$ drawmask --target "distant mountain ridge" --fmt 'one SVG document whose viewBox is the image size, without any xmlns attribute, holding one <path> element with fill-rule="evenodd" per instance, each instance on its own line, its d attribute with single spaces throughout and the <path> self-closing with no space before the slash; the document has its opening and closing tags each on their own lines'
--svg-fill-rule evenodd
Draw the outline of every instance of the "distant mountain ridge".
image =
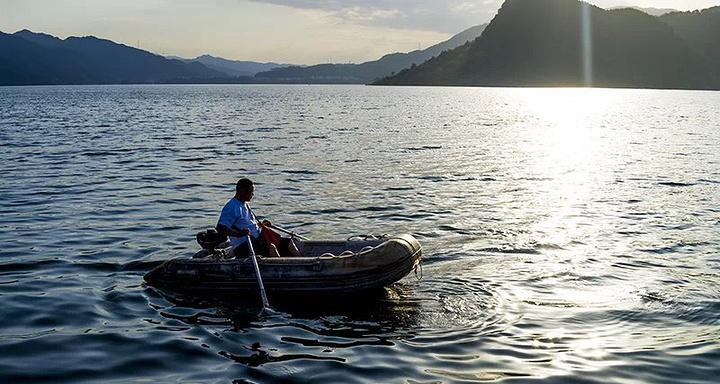
<svg viewBox="0 0 720 384">
<path fill-rule="evenodd" d="M 634 6 L 617 6 L 615 7 L 608 8 L 608 10 L 624 9 L 628 8 L 638 10 L 652 16 L 661 16 L 666 14 L 676 12 L 680 12 L 676 9 L 664 8 L 642 7 Z"/>
<path fill-rule="evenodd" d="M 583 7 L 587 7 L 592 24 L 591 48 L 592 61 L 591 85 L 602 87 L 668 88 L 720 89 L 720 70 L 706 58 L 718 53 L 716 45 L 717 34 L 705 34 L 716 29 L 717 23 L 707 26 L 701 21 L 717 17 L 717 11 L 672 13 L 659 18 L 634 9 L 607 10 L 573 0 L 507 0 L 480 38 L 446 53 L 419 66 L 381 80 L 377 84 L 400 85 L 540 86 L 585 86 L 588 79 L 584 74 L 581 17 Z M 672 23 L 685 27 L 686 31 L 675 30 Z"/>
<path fill-rule="evenodd" d="M 573 0 L 506 0 L 491 23 L 475 26 L 424 50 L 384 55 L 380 59 L 359 64 L 328 64 L 284 67 L 280 64 L 229 60 L 209 55 L 188 59 L 165 57 L 146 51 L 92 36 L 60 38 L 46 34 L 24 30 L 11 34 L 0 32 L 0 85 L 165 83 L 266 84 L 293 83 L 370 83 L 396 85 L 565 86 L 585 86 L 587 79 L 582 69 L 582 27 L 580 23 L 581 10 L 588 10 L 592 25 L 592 70 L 591 85 L 605 87 L 627 87 L 720 89 L 720 45 L 716 42 L 720 33 L 720 6 L 689 12 L 649 9 L 622 8 L 607 10 Z M 650 16 L 654 12 L 662 16 Z"/>
<path fill-rule="evenodd" d="M 241 83 L 245 84 L 270 83 L 360 83 L 364 84 L 422 62 L 442 52 L 453 48 L 480 35 L 486 26 L 480 25 L 468 29 L 445 41 L 428 48 L 407 53 L 388 54 L 377 60 L 360 64 L 333 64 L 310 66 L 288 66 L 284 64 L 229 60 L 205 54 L 193 59 L 160 56 L 146 51 L 92 36 L 60 38 L 46 34 L 24 30 L 11 34 L 0 32 L 0 85 L 86 84 L 163 83 Z M 289 78 L 284 74 L 302 71 L 301 75 L 293 75 Z"/>
<path fill-rule="evenodd" d="M 258 73 L 256 77 L 264 80 L 280 82 L 301 83 L 352 83 L 365 84 L 379 79 L 414 65 L 419 65 L 431 58 L 440 54 L 444 51 L 452 49 L 476 38 L 482 34 L 487 24 L 482 24 L 467 29 L 442 42 L 423 50 L 418 50 L 407 53 L 396 53 L 388 54 L 376 60 L 358 64 L 322 64 L 304 67 L 294 67 L 277 68 L 267 72 Z"/>
<path fill-rule="evenodd" d="M 198 62 L 214 70 L 224 73 L 228 76 L 235 77 L 247 77 L 254 76 L 258 73 L 272 70 L 276 68 L 288 67 L 292 64 L 281 64 L 269 62 L 242 61 L 236 60 L 231 60 L 206 54 L 191 59 L 176 57 L 168 57 L 168 58 L 180 60 L 186 62 Z"/>
<path fill-rule="evenodd" d="M 142 50 L 92 36 L 61 39 L 47 34 L 23 30 L 12 34 L 0 33 L 0 85 L 67 84 L 111 84 L 169 82 L 191 79 L 208 79 L 226 76 L 222 73 L 211 69 L 199 63 L 186 63 L 177 60 L 173 60 Z"/>
</svg>

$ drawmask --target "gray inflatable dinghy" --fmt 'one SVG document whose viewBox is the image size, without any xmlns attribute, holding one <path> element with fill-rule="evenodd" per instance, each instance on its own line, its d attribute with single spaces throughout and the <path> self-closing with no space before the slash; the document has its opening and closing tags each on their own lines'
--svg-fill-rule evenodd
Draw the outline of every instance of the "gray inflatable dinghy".
<svg viewBox="0 0 720 384">
<path fill-rule="evenodd" d="M 324 241 L 294 240 L 303 257 L 257 258 L 265 287 L 269 294 L 353 294 L 388 286 L 403 278 L 418 267 L 421 259 L 422 247 L 412 235 L 405 234 L 396 236 L 370 237 L 356 237 L 340 241 Z M 171 259 L 165 262 L 146 274 L 144 278 L 148 284 L 161 289 L 184 294 L 212 294 L 231 295 L 251 293 L 259 289 L 251 259 L 247 257 L 240 258 L 228 257 L 233 252 L 229 248 L 218 252 L 201 251 L 193 257 Z"/>
</svg>

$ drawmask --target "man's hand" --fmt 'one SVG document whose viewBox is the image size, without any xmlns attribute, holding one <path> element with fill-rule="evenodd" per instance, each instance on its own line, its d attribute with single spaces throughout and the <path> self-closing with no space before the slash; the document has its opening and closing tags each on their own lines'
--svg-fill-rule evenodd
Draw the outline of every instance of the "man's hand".
<svg viewBox="0 0 720 384">
<path fill-rule="evenodd" d="M 237 231 L 240 235 L 241 237 L 250 235 L 250 230 L 246 228 L 245 229 L 241 229 Z"/>
<path fill-rule="evenodd" d="M 271 227 L 272 225 L 272 223 L 268 220 L 263 220 L 261 224 L 266 227 Z"/>
</svg>

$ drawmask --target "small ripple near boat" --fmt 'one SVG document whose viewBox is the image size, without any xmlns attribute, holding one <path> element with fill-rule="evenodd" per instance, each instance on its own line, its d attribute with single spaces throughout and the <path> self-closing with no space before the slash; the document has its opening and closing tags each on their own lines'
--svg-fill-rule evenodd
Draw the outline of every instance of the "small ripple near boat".
<svg viewBox="0 0 720 384">
<path fill-rule="evenodd" d="M 340 241 L 295 241 L 303 257 L 257 258 L 265 288 L 269 294 L 353 294 L 389 286 L 403 278 L 418 267 L 422 252 L 421 244 L 412 236 L 407 234 L 396 236 L 387 236 L 380 238 L 352 238 Z M 167 261 L 146 274 L 144 278 L 148 284 L 161 289 L 186 294 L 216 294 L 231 295 L 257 291 L 258 286 L 251 258 L 231 259 L 211 257 L 202 258 L 178 258 Z"/>
</svg>

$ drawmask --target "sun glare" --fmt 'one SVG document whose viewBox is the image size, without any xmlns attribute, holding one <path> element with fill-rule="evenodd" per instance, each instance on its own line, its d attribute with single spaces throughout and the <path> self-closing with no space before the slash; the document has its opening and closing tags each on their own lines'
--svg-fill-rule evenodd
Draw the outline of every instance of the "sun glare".
<svg viewBox="0 0 720 384">
<path fill-rule="evenodd" d="M 528 113 L 533 114 L 533 120 L 539 125 L 527 133 L 533 135 L 539 151 L 540 158 L 551 160 L 554 165 L 579 165 L 590 158 L 594 152 L 595 136 L 598 132 L 598 120 L 605 112 L 612 100 L 611 90 L 575 88 L 576 89 L 546 89 L 528 90 L 524 99 Z"/>
<path fill-rule="evenodd" d="M 582 55 L 583 71 L 584 83 L 586 87 L 591 87 L 593 84 L 593 58 L 592 35 L 592 9 L 590 4 L 586 3 L 581 3 L 581 27 L 582 49 L 581 51 Z"/>
<path fill-rule="evenodd" d="M 522 141 L 529 162 L 527 168 L 519 171 L 538 181 L 536 203 L 547 208 L 548 214 L 533 226 L 544 242 L 561 246 L 576 239 L 583 230 L 579 217 L 583 217 L 581 210 L 592 197 L 594 190 L 603 177 L 596 172 L 597 165 L 607 161 L 604 157 L 603 137 L 604 133 L 603 121 L 617 96 L 616 92 L 610 90 L 583 88 L 567 89 L 529 89 L 518 92 L 529 123 L 521 131 L 524 137 Z"/>
</svg>

